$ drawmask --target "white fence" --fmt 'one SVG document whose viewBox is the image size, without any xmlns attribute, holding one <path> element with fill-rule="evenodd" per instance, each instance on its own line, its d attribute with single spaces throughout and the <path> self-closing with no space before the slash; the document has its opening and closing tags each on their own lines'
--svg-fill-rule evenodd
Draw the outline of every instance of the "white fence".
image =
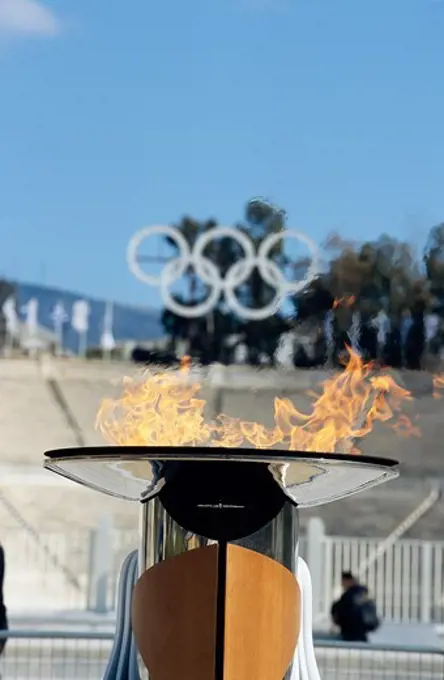
<svg viewBox="0 0 444 680">
<path fill-rule="evenodd" d="M 338 597 L 342 570 L 349 570 L 360 575 L 361 581 L 368 586 L 377 603 L 379 611 L 385 621 L 409 623 L 444 623 L 444 541 L 400 540 L 379 555 L 377 551 L 384 539 L 325 536 L 320 520 L 313 520 L 306 536 L 301 540 L 300 553 L 307 561 L 312 572 L 314 597 L 314 620 L 319 623 L 328 619 L 332 601 Z"/>
<path fill-rule="evenodd" d="M 113 529 L 105 522 L 94 531 L 41 533 L 38 541 L 22 530 L 9 530 L 0 534 L 6 560 L 5 602 L 11 612 L 31 612 L 90 609 L 104 613 L 113 608 L 119 569 L 124 557 L 137 546 L 138 531 L 121 531 Z M 384 539 L 325 536 L 321 520 L 310 520 L 307 533 L 300 540 L 300 553 L 308 562 L 313 579 L 314 611 L 315 623 L 321 623 L 328 619 L 331 603 L 338 595 L 341 570 L 351 570 L 357 573 L 364 569 L 361 580 L 368 585 L 378 604 L 379 611 L 385 620 L 396 622 L 444 623 L 444 541 L 399 540 L 365 569 Z"/>
<path fill-rule="evenodd" d="M 11 613 L 36 613 L 52 611 L 89 609 L 102 613 L 114 607 L 118 574 L 122 563 L 127 554 L 138 545 L 138 531 L 119 531 L 112 528 L 105 522 L 95 529 L 73 531 L 67 528 L 66 532 L 40 532 L 37 540 L 23 529 L 1 531 L 0 540 L 4 548 L 6 567 L 4 590 L 6 606 Z"/>
</svg>

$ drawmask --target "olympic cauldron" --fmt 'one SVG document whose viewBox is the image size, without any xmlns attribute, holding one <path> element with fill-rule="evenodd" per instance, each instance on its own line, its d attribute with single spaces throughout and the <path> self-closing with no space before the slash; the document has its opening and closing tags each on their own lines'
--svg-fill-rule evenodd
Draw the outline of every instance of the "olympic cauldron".
<svg viewBox="0 0 444 680">
<path fill-rule="evenodd" d="M 397 462 L 373 457 L 257 449 L 216 447 L 163 447 L 123 446 L 57 450 L 46 452 L 45 467 L 71 480 L 107 494 L 141 504 L 140 576 L 133 593 L 132 621 L 137 647 L 152 680 L 273 680 L 289 679 L 300 629 L 300 592 L 297 573 L 299 509 L 330 503 L 398 476 Z"/>
</svg>

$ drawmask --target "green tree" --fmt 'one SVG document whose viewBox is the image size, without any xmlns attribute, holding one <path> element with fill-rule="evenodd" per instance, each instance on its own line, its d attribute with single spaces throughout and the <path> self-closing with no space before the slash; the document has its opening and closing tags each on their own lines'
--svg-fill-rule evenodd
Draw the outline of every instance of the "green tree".
<svg viewBox="0 0 444 680">
<path fill-rule="evenodd" d="M 221 299 L 219 299 L 213 310 L 203 317 L 189 318 L 181 316 L 167 309 L 163 311 L 162 322 L 166 331 L 172 339 L 173 346 L 180 338 L 189 340 L 191 354 L 205 363 L 219 358 L 226 337 L 236 329 L 236 324 L 233 315 L 224 310 Z M 218 240 L 212 239 L 203 252 L 204 256 L 215 265 L 221 276 L 225 276 L 228 267 L 241 258 L 242 252 L 237 243 L 232 239 L 224 237 Z M 211 292 L 211 286 L 205 283 L 191 264 L 184 272 L 182 290 L 174 295 L 175 300 L 186 306 L 193 307 L 203 302 Z M 185 215 L 174 227 L 184 236 L 192 252 L 198 237 L 217 226 L 217 222 L 213 219 L 199 221 Z M 179 252 L 176 242 L 168 236 L 167 241 L 174 251 Z"/>
<path fill-rule="evenodd" d="M 270 363 L 274 362 L 274 357 L 281 334 L 289 329 L 290 324 L 279 310 L 265 319 L 244 321 L 243 326 L 245 340 L 249 354 L 249 363 L 254 364 L 259 363 L 260 355 L 264 354 Z M 245 207 L 244 221 L 237 226 L 252 239 L 256 252 L 267 237 L 280 232 L 285 228 L 286 216 L 285 211 L 263 199 L 251 199 Z M 276 288 L 266 281 L 258 268 L 254 267 L 250 275 L 239 289 L 238 296 L 244 305 L 253 309 L 260 309 L 270 304 L 276 296 Z M 267 253 L 267 257 L 281 270 L 291 267 L 301 266 L 301 262 L 293 262 L 285 255 L 283 239 L 278 239 L 275 245 L 271 247 Z"/>
<path fill-rule="evenodd" d="M 424 263 L 431 294 L 441 308 L 444 308 L 444 222 L 432 228 L 430 232 L 424 252 Z"/>
<path fill-rule="evenodd" d="M 334 300 L 349 300 L 349 304 L 339 305 L 337 314 L 341 316 L 340 325 L 344 330 L 350 322 L 351 313 L 355 309 L 367 314 L 371 314 L 383 308 L 396 317 L 404 307 L 414 309 L 428 305 L 428 292 L 425 277 L 421 275 L 419 264 L 415 259 L 411 247 L 406 243 L 385 235 L 360 245 L 352 242 L 343 241 L 337 234 L 333 234 L 327 241 L 325 249 L 329 257 L 324 273 L 295 301 L 303 317 L 322 315 L 331 307 Z"/>
<path fill-rule="evenodd" d="M 235 333 L 240 334 L 248 345 L 251 363 L 256 363 L 260 352 L 265 352 L 271 359 L 274 354 L 281 332 L 289 327 L 286 321 L 278 313 L 262 321 L 247 321 L 228 310 L 221 296 L 213 310 L 203 318 L 193 319 L 181 318 L 166 309 L 162 318 L 165 329 L 174 340 L 186 337 L 190 342 L 192 353 L 204 361 L 222 360 L 227 337 Z M 262 242 L 268 235 L 282 230 L 285 222 L 285 213 L 266 202 L 256 198 L 246 205 L 244 218 L 237 228 L 247 234 L 254 244 L 256 252 Z M 243 249 L 237 241 L 229 237 L 211 239 L 203 251 L 204 256 L 215 265 L 221 277 L 225 277 L 230 267 L 244 258 Z M 236 294 L 242 305 L 256 309 L 260 308 L 270 303 L 275 295 L 275 289 L 265 281 L 255 266 L 245 281 L 239 285 Z M 205 300 L 210 292 L 210 288 L 191 265 L 185 272 L 183 289 L 176 296 L 183 304 L 194 306 Z M 198 221 L 186 215 L 175 226 L 185 238 L 191 249 L 200 235 L 217 226 L 216 220 Z M 268 257 L 274 261 L 282 268 L 289 264 L 284 255 L 282 239 L 268 252 Z M 174 250 L 178 250 L 173 239 L 166 239 Z"/>
</svg>

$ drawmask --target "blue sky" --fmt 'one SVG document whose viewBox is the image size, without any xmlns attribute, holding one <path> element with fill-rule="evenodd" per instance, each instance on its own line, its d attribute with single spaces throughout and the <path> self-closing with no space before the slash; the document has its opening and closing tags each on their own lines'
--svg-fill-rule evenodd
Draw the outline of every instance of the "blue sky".
<svg viewBox="0 0 444 680">
<path fill-rule="evenodd" d="M 246 199 L 262 194 L 287 209 L 290 223 L 320 241 L 333 230 L 361 239 L 386 231 L 421 244 L 430 226 L 444 219 L 444 84 L 444 2 L 431 0 L 165 0 L 156 3 L 145 0 L 0 0 L 0 196 L 1 274 L 139 304 L 155 302 L 157 293 L 131 278 L 125 263 L 126 243 L 133 232 L 145 225 L 172 223 L 185 212 L 200 218 L 214 216 L 227 225 L 240 219 Z"/>
</svg>

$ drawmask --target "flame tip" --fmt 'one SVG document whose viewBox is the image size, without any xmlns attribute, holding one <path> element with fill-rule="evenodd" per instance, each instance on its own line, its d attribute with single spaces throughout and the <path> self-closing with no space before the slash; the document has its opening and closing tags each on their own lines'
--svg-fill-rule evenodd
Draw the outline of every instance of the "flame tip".
<svg viewBox="0 0 444 680">
<path fill-rule="evenodd" d="M 137 380 L 130 378 L 123 380 L 123 393 L 119 400 L 104 399 L 97 413 L 96 426 L 106 441 L 120 445 L 145 444 L 174 446 L 197 445 L 232 447 L 251 445 L 257 448 L 271 448 L 278 445 L 288 450 L 311 451 L 326 453 L 344 450 L 354 455 L 360 452 L 354 441 L 361 439 L 370 432 L 375 422 L 386 422 L 398 415 L 393 428 L 414 430 L 418 428 L 400 417 L 399 412 L 403 402 L 412 398 L 409 392 L 400 386 L 389 373 L 377 370 L 372 362 L 366 362 L 349 346 L 344 371 L 332 373 L 323 381 L 323 390 L 321 394 L 309 391 L 314 400 L 310 412 L 302 413 L 288 397 L 275 395 L 274 400 L 274 426 L 270 428 L 252 421 L 243 421 L 225 414 L 218 414 L 210 423 L 204 418 L 205 400 L 197 395 L 202 386 L 200 382 L 190 380 L 191 357 L 183 356 L 178 369 L 157 372 L 147 369 Z"/>
</svg>

